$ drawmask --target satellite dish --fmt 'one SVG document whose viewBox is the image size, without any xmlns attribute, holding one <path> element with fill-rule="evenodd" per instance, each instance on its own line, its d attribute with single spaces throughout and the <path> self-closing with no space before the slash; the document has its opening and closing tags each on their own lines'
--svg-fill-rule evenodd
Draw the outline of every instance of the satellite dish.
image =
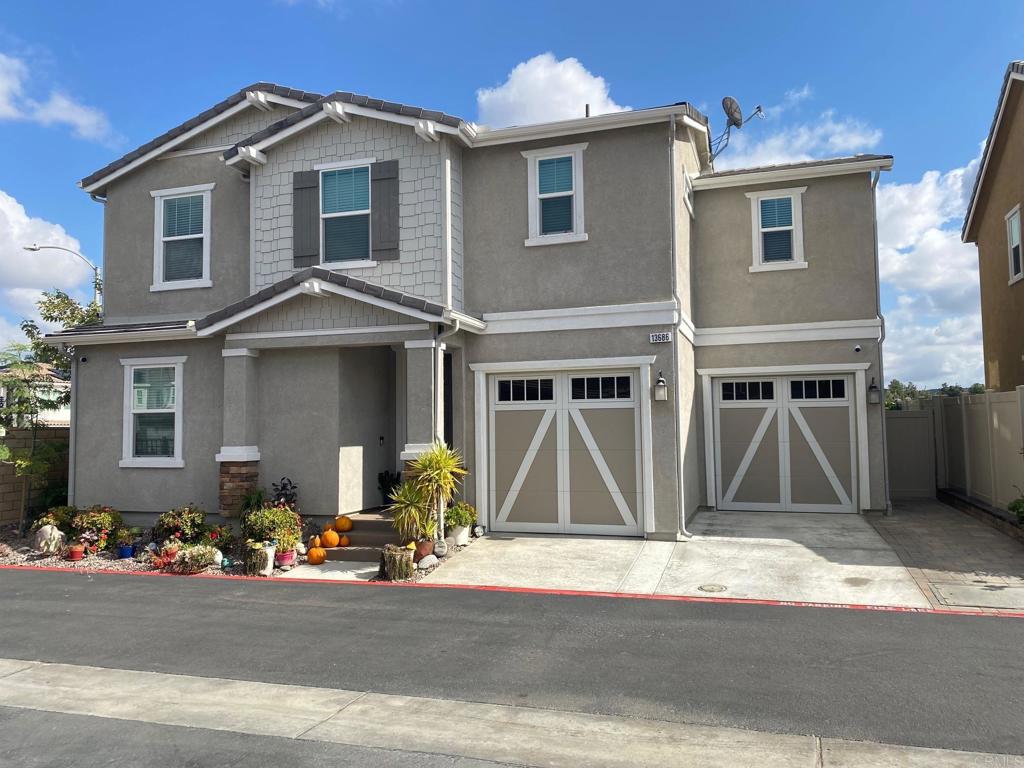
<svg viewBox="0 0 1024 768">
<path fill-rule="evenodd" d="M 727 96 L 722 99 L 722 107 L 727 119 L 727 126 L 739 128 L 742 128 L 744 122 L 741 109 L 739 103 L 733 97 Z"/>
</svg>

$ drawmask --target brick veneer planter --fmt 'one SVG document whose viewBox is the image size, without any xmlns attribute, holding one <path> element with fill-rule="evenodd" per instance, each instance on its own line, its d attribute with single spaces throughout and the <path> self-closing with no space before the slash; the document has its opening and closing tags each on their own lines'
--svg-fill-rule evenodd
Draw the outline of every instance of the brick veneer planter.
<svg viewBox="0 0 1024 768">
<path fill-rule="evenodd" d="M 224 517 L 234 517 L 239 515 L 244 498 L 247 493 L 257 487 L 259 475 L 258 468 L 258 461 L 243 461 L 239 462 L 225 461 L 220 463 L 219 478 L 219 514 Z"/>
</svg>

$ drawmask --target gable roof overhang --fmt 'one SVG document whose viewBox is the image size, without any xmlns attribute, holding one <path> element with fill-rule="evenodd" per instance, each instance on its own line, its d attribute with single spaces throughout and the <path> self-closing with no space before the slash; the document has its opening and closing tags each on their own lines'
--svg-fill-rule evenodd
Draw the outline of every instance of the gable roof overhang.
<svg viewBox="0 0 1024 768">
<path fill-rule="evenodd" d="M 298 90 L 271 83 L 257 82 L 243 88 L 199 114 L 187 120 L 80 180 L 77 185 L 85 191 L 94 194 L 102 191 L 107 184 L 122 175 L 162 155 L 221 122 L 230 118 L 248 108 L 269 109 L 278 104 L 300 109 L 321 98 L 321 94 Z"/>
<path fill-rule="evenodd" d="M 894 158 L 890 155 L 856 155 L 852 156 L 777 165 L 726 170 L 719 172 L 703 174 L 692 179 L 694 191 L 768 183 L 776 183 L 794 180 L 887 170 L 891 170 Z"/>
<path fill-rule="evenodd" d="M 979 172 L 975 180 L 961 233 L 962 242 L 975 242 L 974 226 L 974 218 L 980 194 L 982 190 L 991 155 L 993 145 L 1002 123 L 1002 119 L 1010 90 L 1014 85 L 1024 82 L 1024 60 L 1010 62 L 1005 73 L 1000 95 L 995 112 L 985 144 Z"/>
</svg>

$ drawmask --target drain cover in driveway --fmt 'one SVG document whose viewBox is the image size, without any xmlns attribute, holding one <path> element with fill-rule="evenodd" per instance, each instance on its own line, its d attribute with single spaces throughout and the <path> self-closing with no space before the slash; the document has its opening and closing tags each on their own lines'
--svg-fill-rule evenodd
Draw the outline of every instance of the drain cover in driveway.
<svg viewBox="0 0 1024 768">
<path fill-rule="evenodd" d="M 955 607 L 979 607 L 988 608 L 1019 609 L 1024 610 L 1024 587 L 1003 585 L 971 585 L 956 583 L 940 583 L 931 585 L 933 590 L 944 604 Z"/>
<path fill-rule="evenodd" d="M 717 584 L 704 584 L 699 586 L 698 588 L 700 591 L 717 593 L 726 591 L 727 587 L 725 585 Z"/>
</svg>

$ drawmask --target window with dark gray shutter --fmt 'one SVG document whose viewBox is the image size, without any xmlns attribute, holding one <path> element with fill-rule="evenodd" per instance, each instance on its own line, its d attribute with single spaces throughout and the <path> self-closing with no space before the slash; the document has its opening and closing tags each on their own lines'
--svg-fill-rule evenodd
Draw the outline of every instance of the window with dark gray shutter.
<svg viewBox="0 0 1024 768">
<path fill-rule="evenodd" d="M 304 268 L 319 263 L 320 233 L 319 172 L 312 170 L 293 173 L 293 262 L 295 268 Z"/>
<path fill-rule="evenodd" d="M 396 260 L 400 258 L 399 166 L 397 159 L 375 163 L 370 166 L 371 188 L 371 258 L 376 261 Z"/>
<path fill-rule="evenodd" d="M 323 263 L 370 260 L 370 216 L 371 202 L 369 165 L 321 171 L 321 216 L 323 227 Z"/>
</svg>

